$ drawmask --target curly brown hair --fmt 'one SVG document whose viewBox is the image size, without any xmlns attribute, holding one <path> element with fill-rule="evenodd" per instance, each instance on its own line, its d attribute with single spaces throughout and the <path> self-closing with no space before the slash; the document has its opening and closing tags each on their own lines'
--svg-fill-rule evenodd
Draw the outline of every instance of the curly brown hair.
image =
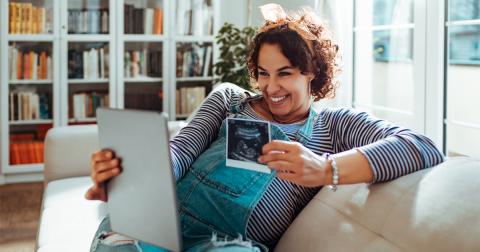
<svg viewBox="0 0 480 252">
<path fill-rule="evenodd" d="M 265 22 L 253 39 L 250 45 L 247 61 L 247 66 L 250 78 L 256 81 L 251 83 L 254 88 L 258 88 L 256 82 L 258 79 L 258 58 L 261 45 L 265 43 L 279 45 L 285 57 L 289 60 L 291 65 L 299 68 L 302 74 L 313 73 L 315 76 L 311 83 L 311 93 L 315 101 L 319 100 L 326 97 L 335 97 L 335 88 L 339 85 L 336 76 L 340 69 L 338 62 L 339 54 L 338 45 L 334 43 L 327 28 L 323 23 L 313 22 L 311 18 L 308 18 L 306 13 L 299 13 L 298 17 L 288 15 L 286 21 L 277 25 L 269 21 Z M 294 29 L 290 28 L 289 22 L 295 22 L 295 24 L 306 28 L 316 39 L 305 39 Z"/>
</svg>

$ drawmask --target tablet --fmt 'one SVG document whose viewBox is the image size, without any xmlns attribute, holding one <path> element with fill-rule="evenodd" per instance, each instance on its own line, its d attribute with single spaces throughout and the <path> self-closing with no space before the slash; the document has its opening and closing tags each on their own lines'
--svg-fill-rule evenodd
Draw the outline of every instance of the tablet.
<svg viewBox="0 0 480 252">
<path fill-rule="evenodd" d="M 107 206 L 110 217 L 112 230 L 121 234 L 164 248 L 175 251 L 181 251 L 181 235 L 178 218 L 175 183 L 171 162 L 167 121 L 167 117 L 164 113 L 130 110 L 99 108 L 97 112 L 99 135 L 99 141 L 101 149 L 112 149 L 117 157 L 121 158 L 122 173 L 108 182 L 107 188 L 108 196 Z"/>
</svg>

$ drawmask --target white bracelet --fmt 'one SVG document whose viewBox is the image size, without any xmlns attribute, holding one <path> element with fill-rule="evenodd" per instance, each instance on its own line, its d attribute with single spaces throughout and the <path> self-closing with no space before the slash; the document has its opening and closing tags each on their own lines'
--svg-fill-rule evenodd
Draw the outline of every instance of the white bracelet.
<svg viewBox="0 0 480 252">
<path fill-rule="evenodd" d="M 328 186 L 329 189 L 334 192 L 337 190 L 337 186 L 339 181 L 339 170 L 335 160 L 329 153 L 324 153 L 323 155 L 328 162 L 329 158 L 331 160 L 332 174 L 332 184 Z"/>
</svg>

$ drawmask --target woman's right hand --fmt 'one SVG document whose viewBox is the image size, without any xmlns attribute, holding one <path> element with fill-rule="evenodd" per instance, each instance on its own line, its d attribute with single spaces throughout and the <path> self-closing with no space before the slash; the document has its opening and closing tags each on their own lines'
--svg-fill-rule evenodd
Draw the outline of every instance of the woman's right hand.
<svg viewBox="0 0 480 252">
<path fill-rule="evenodd" d="M 91 159 L 91 177 L 93 181 L 93 186 L 89 188 L 85 196 L 86 199 L 91 200 L 100 200 L 106 202 L 107 200 L 106 181 L 107 181 L 121 173 L 121 162 L 120 158 L 116 157 L 112 150 L 105 149 L 100 151 L 93 153 Z"/>
</svg>

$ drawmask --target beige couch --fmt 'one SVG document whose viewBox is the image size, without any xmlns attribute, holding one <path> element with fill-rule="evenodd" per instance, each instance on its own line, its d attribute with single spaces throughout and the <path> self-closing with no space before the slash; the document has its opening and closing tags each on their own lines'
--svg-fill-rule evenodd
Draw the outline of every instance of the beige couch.
<svg viewBox="0 0 480 252">
<path fill-rule="evenodd" d="M 338 191 L 334 193 L 327 190 L 321 190 L 294 221 L 277 246 L 276 251 L 480 251 L 480 160 L 469 158 L 452 158 L 439 166 L 409 175 L 388 183 L 369 185 L 363 184 L 340 186 Z M 89 162 L 91 154 L 98 149 L 97 126 L 73 126 L 53 129 L 47 133 L 45 159 L 45 191 L 37 240 L 38 251 L 45 252 L 70 251 L 88 251 L 90 244 L 99 222 L 106 212 L 105 204 L 98 202 L 85 200 L 84 195 L 91 182 L 89 176 Z M 172 122 L 169 127 L 172 133 L 179 127 L 178 123 Z"/>
</svg>

